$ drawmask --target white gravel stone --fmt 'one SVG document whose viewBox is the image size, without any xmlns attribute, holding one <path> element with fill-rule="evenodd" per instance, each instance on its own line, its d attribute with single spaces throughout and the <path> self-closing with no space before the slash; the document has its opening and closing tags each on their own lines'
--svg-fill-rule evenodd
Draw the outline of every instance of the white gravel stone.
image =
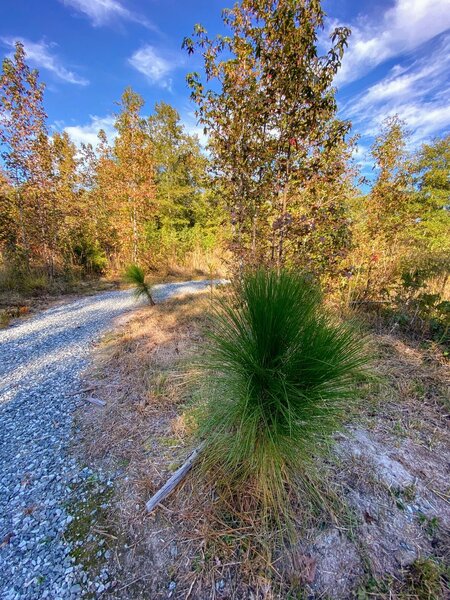
<svg viewBox="0 0 450 600">
<path fill-rule="evenodd" d="M 93 343 L 112 326 L 115 318 L 138 306 L 131 290 L 98 294 L 46 310 L 27 320 L 21 321 L 0 332 L 0 600 L 76 599 L 83 595 L 86 577 L 69 553 L 71 549 L 63 533 L 72 518 L 67 512 L 66 505 L 72 492 L 72 484 L 78 484 L 93 476 L 104 477 L 103 485 L 111 485 L 110 476 L 93 474 L 91 470 L 78 464 L 69 451 L 73 430 L 73 411 L 83 400 L 70 394 L 80 389 L 80 375 L 87 365 Z M 209 281 L 155 285 L 154 294 L 156 302 L 180 293 L 192 293 L 207 288 Z M 105 571 L 97 583 L 104 583 Z"/>
</svg>

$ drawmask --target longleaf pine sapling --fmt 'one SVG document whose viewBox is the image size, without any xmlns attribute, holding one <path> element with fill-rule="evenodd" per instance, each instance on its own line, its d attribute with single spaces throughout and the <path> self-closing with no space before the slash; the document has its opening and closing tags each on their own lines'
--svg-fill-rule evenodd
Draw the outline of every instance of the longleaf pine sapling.
<svg viewBox="0 0 450 600">
<path fill-rule="evenodd" d="M 205 376 L 204 394 L 205 402 L 199 413 L 199 435 L 204 440 L 203 467 L 219 481 L 222 473 L 226 487 L 235 498 L 245 490 L 252 489 L 258 505 L 269 514 L 278 514 L 287 508 L 289 492 L 312 472 L 312 464 L 322 445 L 342 423 L 355 396 L 355 379 L 369 361 L 363 341 L 350 325 L 336 321 L 322 306 L 320 293 L 310 280 L 297 272 L 260 269 L 245 275 L 226 299 L 220 302 L 213 316 L 206 354 L 202 365 Z"/>
<path fill-rule="evenodd" d="M 146 278 L 145 273 L 143 269 L 137 265 L 131 265 L 126 268 L 124 279 L 127 282 L 134 285 L 134 291 L 135 295 L 138 299 L 143 297 L 147 299 L 150 305 L 154 305 L 155 303 L 151 293 L 151 289 L 150 285 L 146 282 Z"/>
</svg>

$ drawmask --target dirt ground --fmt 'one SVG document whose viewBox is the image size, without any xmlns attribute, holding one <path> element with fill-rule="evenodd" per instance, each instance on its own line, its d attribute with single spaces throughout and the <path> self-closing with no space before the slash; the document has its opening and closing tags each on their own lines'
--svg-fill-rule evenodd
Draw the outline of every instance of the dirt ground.
<svg viewBox="0 0 450 600">
<path fill-rule="evenodd" d="M 109 471 L 116 481 L 104 529 L 106 546 L 110 549 L 109 570 L 114 572 L 114 583 L 107 595 L 112 598 L 255 599 L 320 599 L 378 598 L 443 600 L 449 597 L 450 524 L 450 411 L 448 366 L 440 350 L 386 334 L 370 334 L 375 355 L 375 380 L 361 385 L 361 399 L 357 415 L 337 437 L 330 455 L 318 466 L 331 493 L 340 499 L 343 509 L 337 513 L 309 520 L 299 532 L 297 543 L 263 558 L 260 546 L 249 542 L 254 534 L 245 522 L 236 525 L 226 511 L 218 512 L 214 484 L 207 485 L 193 474 L 151 516 L 146 514 L 145 503 L 190 453 L 190 408 L 195 399 L 195 373 L 185 380 L 201 347 L 210 300 L 209 292 L 195 297 L 186 297 L 140 310 L 134 317 L 122 320 L 115 334 L 106 337 L 97 349 L 94 367 L 86 376 L 86 395 L 105 400 L 104 408 L 89 404 L 78 414 L 79 436 L 75 450 L 82 461 Z"/>
</svg>

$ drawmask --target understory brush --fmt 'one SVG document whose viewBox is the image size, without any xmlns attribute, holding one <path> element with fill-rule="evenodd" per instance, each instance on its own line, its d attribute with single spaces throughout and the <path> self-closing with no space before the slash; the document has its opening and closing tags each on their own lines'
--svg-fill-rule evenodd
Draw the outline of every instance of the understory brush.
<svg viewBox="0 0 450 600">
<path fill-rule="evenodd" d="M 380 326 L 384 325 L 393 330 L 398 330 L 416 339 L 435 342 L 448 351 L 450 344 L 450 287 L 448 255 L 440 253 L 406 256 L 389 256 L 384 262 L 377 256 L 377 262 L 369 265 L 369 269 L 357 268 L 344 287 L 346 291 L 341 296 L 340 300 L 346 308 L 357 312 L 364 320 Z"/>
<path fill-rule="evenodd" d="M 113 277 L 101 277 L 97 274 L 88 275 L 77 269 L 69 269 L 56 272 L 51 277 L 46 268 L 31 266 L 26 268 L 20 263 L 0 263 L 0 327 L 7 326 L 12 319 L 23 316 L 32 310 L 44 308 L 61 296 L 72 294 L 83 294 L 112 289 L 116 288 L 119 282 Z"/>
</svg>

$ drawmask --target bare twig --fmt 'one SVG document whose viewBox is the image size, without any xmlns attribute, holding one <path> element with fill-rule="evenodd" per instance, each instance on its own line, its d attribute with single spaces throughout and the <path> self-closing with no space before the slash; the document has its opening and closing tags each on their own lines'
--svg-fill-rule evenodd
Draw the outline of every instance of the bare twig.
<svg viewBox="0 0 450 600">
<path fill-rule="evenodd" d="M 91 397 L 87 397 L 89 398 L 85 398 L 86 401 L 97 406 L 102 406 L 100 407 L 106 406 L 106 402 L 97 398 Z"/>
<path fill-rule="evenodd" d="M 170 495 L 191 469 L 193 464 L 197 458 L 204 446 L 204 442 L 194 450 L 187 460 L 170 478 L 166 483 L 146 504 L 146 508 L 149 513 L 169 495 Z"/>
</svg>

